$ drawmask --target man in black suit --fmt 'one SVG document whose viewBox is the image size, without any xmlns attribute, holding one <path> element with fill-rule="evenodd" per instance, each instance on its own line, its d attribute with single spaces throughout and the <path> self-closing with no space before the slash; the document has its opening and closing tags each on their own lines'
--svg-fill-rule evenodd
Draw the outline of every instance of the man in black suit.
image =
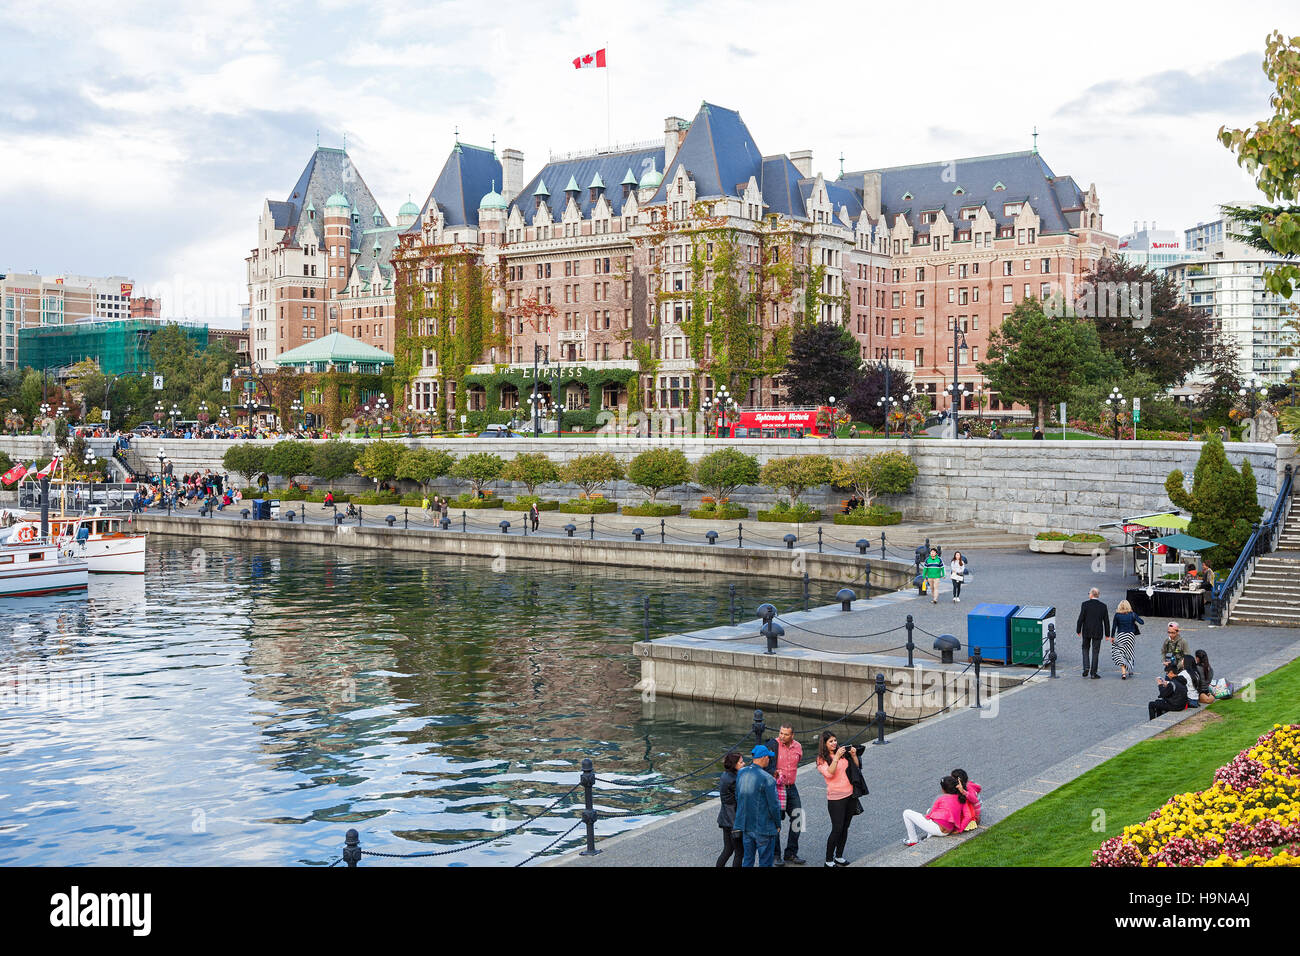
<svg viewBox="0 0 1300 956">
<path fill-rule="evenodd" d="M 1157 681 L 1159 698 L 1148 703 L 1149 719 L 1153 719 L 1163 713 L 1173 711 L 1180 711 L 1188 707 L 1189 699 L 1186 681 L 1174 663 L 1166 663 L 1165 678 Z"/>
<path fill-rule="evenodd" d="M 1099 590 L 1094 587 L 1089 591 L 1089 599 L 1082 603 L 1075 629 L 1082 642 L 1083 670 L 1082 676 L 1086 678 L 1099 679 L 1098 664 L 1102 637 L 1110 637 L 1110 617 L 1106 604 L 1099 600 Z"/>
</svg>

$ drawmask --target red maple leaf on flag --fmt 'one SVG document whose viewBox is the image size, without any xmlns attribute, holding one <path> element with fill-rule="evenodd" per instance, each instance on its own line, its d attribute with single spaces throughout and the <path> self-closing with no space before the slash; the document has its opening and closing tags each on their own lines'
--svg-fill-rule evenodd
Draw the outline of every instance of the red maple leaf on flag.
<svg viewBox="0 0 1300 956">
<path fill-rule="evenodd" d="M 583 62 L 588 64 L 593 61 L 593 55 L 589 54 L 582 57 Z"/>
</svg>

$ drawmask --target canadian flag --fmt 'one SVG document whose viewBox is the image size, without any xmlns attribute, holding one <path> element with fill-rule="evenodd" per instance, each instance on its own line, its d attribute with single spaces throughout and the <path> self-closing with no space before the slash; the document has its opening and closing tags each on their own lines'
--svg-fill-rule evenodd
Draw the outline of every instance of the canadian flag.
<svg viewBox="0 0 1300 956">
<path fill-rule="evenodd" d="M 59 463 L 60 459 L 56 456 L 43 468 L 39 470 L 36 474 L 37 477 L 48 477 L 55 471 Z"/>
<path fill-rule="evenodd" d="M 594 52 L 577 57 L 572 61 L 575 69 L 590 68 L 606 68 L 606 52 L 603 48 Z"/>
</svg>

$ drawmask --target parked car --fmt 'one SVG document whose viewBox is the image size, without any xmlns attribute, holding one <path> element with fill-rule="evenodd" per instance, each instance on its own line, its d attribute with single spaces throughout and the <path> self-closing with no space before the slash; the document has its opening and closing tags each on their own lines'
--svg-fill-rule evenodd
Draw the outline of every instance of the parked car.
<svg viewBox="0 0 1300 956">
<path fill-rule="evenodd" d="M 508 426 L 501 424 L 488 425 L 477 437 L 484 438 L 507 438 L 522 437 Z"/>
</svg>

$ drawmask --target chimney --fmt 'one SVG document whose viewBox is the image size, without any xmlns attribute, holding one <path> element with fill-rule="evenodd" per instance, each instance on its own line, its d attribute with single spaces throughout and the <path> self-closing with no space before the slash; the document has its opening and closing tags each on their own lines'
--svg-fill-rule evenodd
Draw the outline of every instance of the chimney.
<svg viewBox="0 0 1300 956">
<path fill-rule="evenodd" d="M 801 150 L 789 153 L 789 158 L 798 170 L 802 178 L 811 178 L 812 174 L 812 150 Z"/>
<path fill-rule="evenodd" d="M 1133 233 L 1136 234 L 1139 230 L 1138 225 L 1139 227 L 1139 223 L 1136 219 L 1133 223 Z"/>
<path fill-rule="evenodd" d="M 518 149 L 503 149 L 502 154 L 502 165 L 503 173 L 502 194 L 507 205 L 516 197 L 523 185 L 523 172 L 524 154 Z"/>
<path fill-rule="evenodd" d="M 881 214 L 881 204 L 882 178 L 880 173 L 873 171 L 864 174 L 863 187 L 863 206 L 868 215 L 873 222 L 879 221 Z"/>
<path fill-rule="evenodd" d="M 671 116 L 665 119 L 665 158 L 663 171 L 666 177 L 672 162 L 689 126 L 681 117 Z"/>
</svg>

